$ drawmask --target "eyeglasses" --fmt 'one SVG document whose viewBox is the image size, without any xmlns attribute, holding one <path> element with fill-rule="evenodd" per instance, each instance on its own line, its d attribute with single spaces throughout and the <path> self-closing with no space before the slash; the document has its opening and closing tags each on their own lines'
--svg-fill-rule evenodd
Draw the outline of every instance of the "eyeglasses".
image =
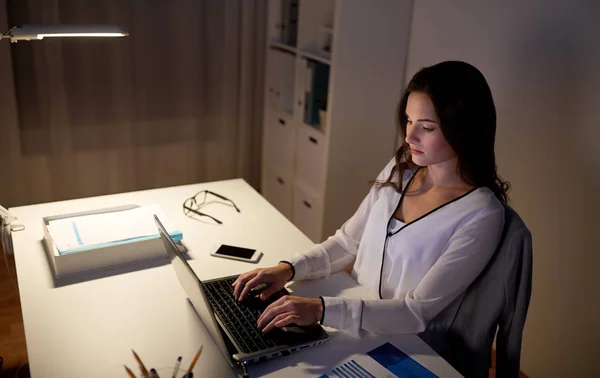
<svg viewBox="0 0 600 378">
<path fill-rule="evenodd" d="M 212 202 L 207 202 L 207 195 L 209 194 L 218 198 L 225 202 L 224 205 L 231 206 L 239 213 L 241 212 L 240 210 L 233 201 L 221 195 L 211 191 L 207 190 L 202 190 L 191 197 L 185 200 L 183 204 L 183 210 L 185 215 L 193 219 L 195 215 L 206 217 L 211 219 L 218 224 L 222 224 L 223 222 L 216 218 L 210 215 L 203 212 L 199 211 L 200 208 Z M 197 199 L 200 194 L 205 194 L 203 199 L 200 203 Z"/>
</svg>

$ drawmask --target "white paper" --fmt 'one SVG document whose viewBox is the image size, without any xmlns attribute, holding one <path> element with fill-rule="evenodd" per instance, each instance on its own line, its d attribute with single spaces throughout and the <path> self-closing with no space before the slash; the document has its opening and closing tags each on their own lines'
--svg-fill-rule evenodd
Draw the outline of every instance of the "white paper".
<svg viewBox="0 0 600 378">
<path fill-rule="evenodd" d="M 50 235 L 56 245 L 58 250 L 62 252 L 96 245 L 159 235 L 152 215 L 156 214 L 167 229 L 169 233 L 174 232 L 170 228 L 166 217 L 158 205 L 145 205 L 131 209 L 106 213 L 85 215 L 76 217 L 59 219 L 50 221 L 47 227 Z"/>
</svg>

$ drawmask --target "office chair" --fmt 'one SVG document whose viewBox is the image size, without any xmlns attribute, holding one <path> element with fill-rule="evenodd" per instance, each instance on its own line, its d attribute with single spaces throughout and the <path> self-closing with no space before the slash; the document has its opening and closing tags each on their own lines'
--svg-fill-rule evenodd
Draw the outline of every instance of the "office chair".
<svg viewBox="0 0 600 378">
<path fill-rule="evenodd" d="M 466 291 L 464 295 L 458 298 L 430 322 L 426 330 L 418 335 L 465 377 L 488 378 L 493 341 L 496 336 L 496 378 L 519 377 L 521 341 L 532 289 L 532 240 L 531 233 L 517 213 L 509 206 L 505 204 L 505 223 L 502 235 L 496 251 L 485 269 Z"/>
</svg>

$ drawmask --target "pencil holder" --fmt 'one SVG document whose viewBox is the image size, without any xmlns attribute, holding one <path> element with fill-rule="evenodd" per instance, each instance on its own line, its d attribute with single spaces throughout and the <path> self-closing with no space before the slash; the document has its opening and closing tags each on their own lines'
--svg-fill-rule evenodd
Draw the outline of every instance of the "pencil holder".
<svg viewBox="0 0 600 378">
<path fill-rule="evenodd" d="M 162 368 L 157 368 L 156 371 L 159 377 L 162 378 L 171 378 L 173 375 L 174 367 L 166 367 Z M 186 370 L 179 368 L 176 372 L 175 378 L 182 378 L 186 372 Z"/>
</svg>

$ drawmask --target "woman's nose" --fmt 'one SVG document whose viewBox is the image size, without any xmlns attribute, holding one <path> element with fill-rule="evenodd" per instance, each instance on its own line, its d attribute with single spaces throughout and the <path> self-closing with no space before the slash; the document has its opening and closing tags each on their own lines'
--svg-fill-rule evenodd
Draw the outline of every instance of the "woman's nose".
<svg viewBox="0 0 600 378">
<path fill-rule="evenodd" d="M 412 131 L 415 129 L 409 128 L 411 129 L 407 129 L 407 134 L 405 139 L 406 143 L 410 144 L 414 144 L 418 142 L 418 137 L 415 132 Z"/>
</svg>

